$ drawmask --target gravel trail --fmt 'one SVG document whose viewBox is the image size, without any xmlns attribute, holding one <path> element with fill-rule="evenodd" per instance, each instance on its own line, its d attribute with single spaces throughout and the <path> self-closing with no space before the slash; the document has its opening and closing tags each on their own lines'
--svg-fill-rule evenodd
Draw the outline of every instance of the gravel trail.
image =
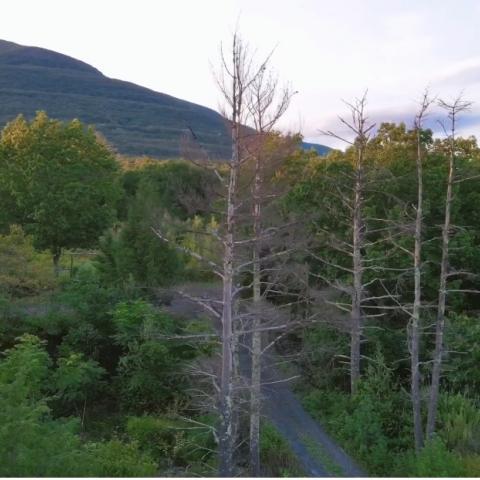
<svg viewBox="0 0 480 480">
<path fill-rule="evenodd" d="M 308 477 L 366 477 L 366 474 L 325 431 L 319 423 L 310 416 L 292 390 L 291 384 L 275 365 L 275 356 L 264 356 L 262 370 L 263 385 L 262 390 L 263 401 L 262 413 L 276 428 L 286 440 L 297 457 Z M 175 293 L 167 309 L 172 313 L 184 316 L 191 316 L 206 315 L 205 311 L 197 304 Z M 215 285 L 193 285 L 184 286 L 182 290 L 195 297 L 212 298 L 219 299 L 220 293 L 219 287 Z M 249 365 L 248 354 L 246 350 L 240 353 L 241 372 L 248 378 Z M 216 328 L 220 327 L 216 321 Z"/>
</svg>

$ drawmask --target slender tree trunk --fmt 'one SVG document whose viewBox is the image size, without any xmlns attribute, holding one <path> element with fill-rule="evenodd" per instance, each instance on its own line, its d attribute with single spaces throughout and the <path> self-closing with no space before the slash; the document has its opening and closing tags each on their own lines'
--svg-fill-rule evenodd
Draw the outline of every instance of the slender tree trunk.
<svg viewBox="0 0 480 480">
<path fill-rule="evenodd" d="M 254 315 L 252 329 L 251 377 L 250 406 L 250 475 L 253 477 L 260 477 L 260 425 L 261 403 L 261 373 L 262 335 L 260 330 L 261 324 L 260 310 L 261 298 L 261 277 L 260 254 L 261 216 L 260 191 L 261 187 L 260 158 L 257 155 L 255 167 L 255 178 L 253 188 L 253 197 L 254 201 L 253 210 L 253 228 L 255 240 L 253 244 L 253 295 Z"/>
<path fill-rule="evenodd" d="M 235 208 L 234 195 L 237 179 L 236 155 L 234 153 L 230 173 L 227 213 L 227 231 L 225 240 L 224 263 L 222 329 L 222 353 L 221 390 L 220 412 L 221 416 L 221 429 L 219 437 L 219 452 L 220 458 L 219 473 L 221 477 L 232 477 L 233 469 L 233 355 L 234 350 L 233 339 L 233 322 L 234 300 L 233 296 L 234 278 L 234 222 Z"/>
<path fill-rule="evenodd" d="M 221 428 L 219 442 L 220 476 L 232 476 L 235 428 L 233 413 L 233 386 L 235 378 L 235 361 L 238 344 L 234 295 L 234 277 L 241 267 L 236 264 L 235 247 L 237 239 L 235 233 L 237 211 L 243 203 L 238 200 L 237 184 L 241 167 L 252 154 L 247 147 L 255 145 L 243 137 L 242 125 L 247 124 L 248 112 L 254 118 L 255 128 L 260 133 L 264 132 L 262 119 L 275 100 L 276 81 L 264 76 L 270 55 L 259 66 L 254 66 L 252 57 L 236 31 L 233 36 L 232 55 L 232 62 L 229 67 L 222 49 L 222 75 L 216 79 L 231 113 L 224 115 L 231 120 L 232 140 L 232 156 L 230 164 L 230 175 L 227 196 L 227 208 L 226 231 L 224 238 L 223 309 L 222 367 L 220 400 Z M 261 343 L 261 335 L 258 329 L 262 318 L 255 318 L 253 329 L 253 339 L 251 417 L 251 470 L 255 475 L 259 474 L 259 438 L 261 369 L 260 371 Z M 256 190 L 254 230 L 255 232 L 253 262 L 255 283 L 254 304 L 260 304 L 260 278 L 259 239 L 261 232 L 259 190 Z M 287 88 L 283 93 L 280 103 L 273 115 L 268 115 L 267 130 L 271 129 L 288 105 L 291 94 Z M 256 185 L 260 189 L 260 159 L 256 158 Z"/>
<path fill-rule="evenodd" d="M 358 382 L 360 378 L 361 345 L 362 326 L 363 272 L 363 256 L 362 251 L 363 243 L 362 206 L 363 184 L 362 174 L 363 152 L 363 146 L 358 146 L 359 150 L 357 156 L 355 178 L 353 210 L 353 284 L 352 298 L 351 319 L 350 370 L 351 393 L 355 394 L 357 390 Z"/>
<path fill-rule="evenodd" d="M 433 359 L 433 365 L 428 408 L 426 434 L 427 439 L 431 439 L 435 431 L 439 394 L 441 372 L 444 348 L 445 313 L 446 309 L 447 287 L 447 281 L 449 266 L 449 245 L 451 225 L 451 211 L 453 196 L 453 186 L 455 178 L 456 134 L 456 118 L 459 113 L 470 109 L 472 102 L 464 101 L 460 94 L 453 103 L 449 104 L 442 100 L 439 101 L 440 106 L 448 112 L 448 117 L 451 123 L 451 129 L 448 141 L 449 147 L 449 166 L 446 197 L 445 204 L 445 212 L 444 223 L 442 231 L 442 252 L 438 302 L 435 337 L 435 347 Z"/>
<path fill-rule="evenodd" d="M 364 318 L 363 308 L 364 290 L 363 278 L 364 268 L 364 255 L 366 228 L 363 216 L 364 197 L 365 193 L 364 165 L 366 150 L 370 136 L 370 132 L 376 124 L 370 124 L 365 114 L 367 91 L 363 96 L 352 103 L 345 102 L 349 108 L 352 118 L 350 122 L 340 116 L 341 123 L 356 135 L 353 142 L 330 131 L 324 131 L 325 134 L 345 142 L 353 147 L 355 156 L 353 168 L 353 185 L 351 202 L 347 202 L 351 211 L 350 226 L 352 230 L 352 247 L 349 253 L 352 258 L 352 267 L 351 272 L 353 279 L 351 294 L 350 329 L 350 387 L 352 396 L 356 393 L 361 372 L 361 347 Z"/>
<path fill-rule="evenodd" d="M 417 124 L 417 157 L 416 161 L 417 171 L 417 205 L 416 209 L 414 259 L 414 299 L 412 316 L 411 321 L 411 338 L 410 342 L 411 362 L 411 393 L 413 414 L 415 447 L 417 452 L 423 447 L 423 432 L 421 412 L 420 377 L 420 323 L 421 301 L 421 260 L 422 238 L 423 206 L 423 182 L 422 159 L 421 130 L 421 124 Z"/>
<path fill-rule="evenodd" d="M 54 274 L 58 279 L 60 272 L 60 266 L 61 250 L 60 248 L 56 248 L 53 254 L 53 261 Z"/>
<path fill-rule="evenodd" d="M 426 436 L 429 440 L 435 431 L 436 418 L 437 414 L 441 372 L 444 347 L 443 341 L 445 325 L 445 317 L 447 290 L 447 280 L 449 261 L 449 246 L 451 222 L 451 209 L 453 193 L 454 170 L 455 166 L 454 136 L 452 135 L 449 159 L 449 169 L 446 198 L 444 223 L 442 233 L 442 252 L 438 302 L 435 337 L 435 347 L 433 361 L 433 366 L 428 410 Z"/>
</svg>

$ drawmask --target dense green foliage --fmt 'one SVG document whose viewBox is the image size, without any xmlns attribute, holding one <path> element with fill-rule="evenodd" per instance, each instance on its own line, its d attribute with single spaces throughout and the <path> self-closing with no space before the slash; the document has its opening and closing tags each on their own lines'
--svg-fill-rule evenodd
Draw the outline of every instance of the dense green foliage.
<svg viewBox="0 0 480 480">
<path fill-rule="evenodd" d="M 102 231 L 112 223 L 118 192 L 116 181 L 117 163 L 111 152 L 97 140 L 93 129 L 86 129 L 77 119 L 65 124 L 51 119 L 43 112 L 39 112 L 33 121 L 29 123 L 21 116 L 7 125 L 3 131 L 0 144 L 0 196 L 11 198 L 12 208 L 8 211 L 7 222 L 23 225 L 27 233 L 32 234 L 35 246 L 41 249 L 49 249 L 57 262 L 64 248 L 86 248 L 95 243 Z"/>
<path fill-rule="evenodd" d="M 103 238 L 100 245 L 101 254 L 98 259 L 100 270 L 105 279 L 112 283 L 126 287 L 133 281 L 145 287 L 164 286 L 183 278 L 190 280 L 195 278 L 206 279 L 211 278 L 211 273 L 191 257 L 183 251 L 178 246 L 195 251 L 208 258 L 212 257 L 212 241 L 205 233 L 208 228 L 216 228 L 215 219 L 206 217 L 211 201 L 215 200 L 215 191 L 218 187 L 218 180 L 213 174 L 182 161 L 172 161 L 152 164 L 147 162 L 145 168 L 134 170 L 126 170 L 123 175 L 124 196 L 119 205 L 119 217 L 125 221 L 107 233 Z M 152 227 L 158 230 L 169 242 L 162 240 L 153 232 Z"/>
<path fill-rule="evenodd" d="M 211 462 L 212 440 L 201 428 L 193 437 L 189 432 L 190 425 L 186 420 L 181 424 L 185 430 L 185 438 L 179 435 L 176 416 L 190 412 L 190 400 L 187 390 L 189 380 L 184 371 L 186 365 L 200 355 L 208 355 L 212 347 L 201 343 L 189 344 L 181 340 L 181 332 L 190 328 L 185 321 L 175 320 L 143 300 L 122 300 L 122 293 L 102 285 L 94 267 L 86 263 L 52 300 L 53 304 L 60 302 L 63 308 L 40 317 L 16 316 L 4 312 L 2 320 L 4 324 L 1 340 L 4 356 L 0 363 L 0 396 L 2 422 L 0 455 L 1 461 L 0 474 L 8 476 L 71 476 L 150 476 L 167 469 L 196 468 L 200 473 Z M 170 448 L 159 446 L 157 450 L 146 441 L 138 420 L 135 425 L 132 415 L 144 415 L 148 413 L 154 425 L 162 425 L 161 433 L 171 444 Z M 109 416 L 115 423 L 108 427 L 104 423 Z M 204 450 L 202 455 L 193 455 L 194 449 Z M 179 341 L 170 339 L 180 335 Z"/>
<path fill-rule="evenodd" d="M 400 306 L 409 306 L 413 300 L 413 258 L 405 252 L 413 249 L 412 225 L 416 198 L 415 132 L 406 130 L 405 125 L 383 124 L 367 146 L 365 174 L 367 187 L 364 198 L 366 247 L 365 251 L 367 295 L 372 299 L 364 305 L 364 313 L 374 315 L 366 320 L 362 349 L 363 377 L 357 395 L 349 395 L 348 358 L 349 354 L 348 315 L 328 304 L 318 316 L 319 323 L 307 329 L 293 344 L 302 346 L 300 364 L 304 378 L 300 386 L 307 408 L 325 423 L 330 430 L 369 473 L 384 476 L 445 476 L 478 475 L 479 443 L 472 438 L 478 438 L 478 343 L 480 339 L 478 327 L 479 277 L 480 218 L 476 207 L 480 200 L 476 178 L 480 175 L 480 151 L 474 138 L 457 139 L 456 179 L 466 179 L 455 184 L 452 214 L 456 227 L 452 229 L 449 286 L 454 291 L 448 294 L 446 345 L 437 436 L 417 456 L 413 451 L 413 441 L 408 340 L 409 316 Z M 301 172 L 286 202 L 287 209 L 309 214 L 306 224 L 314 246 L 312 255 L 304 257 L 311 270 L 311 288 L 320 290 L 329 301 L 348 305 L 348 289 L 351 284 L 351 260 L 345 247 L 351 239 L 351 224 L 345 201 L 351 193 L 353 149 L 344 152 L 335 152 L 326 157 L 296 162 Z M 441 226 L 443 221 L 447 171 L 446 142 L 432 139 L 430 131 L 423 133 L 425 156 L 423 169 L 424 191 L 422 294 L 424 305 L 435 306 L 438 295 L 439 264 L 441 255 Z M 427 399 L 433 346 L 434 307 L 425 307 L 422 313 L 422 398 Z M 334 286 L 342 287 L 344 294 L 335 292 Z"/>
<path fill-rule="evenodd" d="M 40 113 L 32 123 L 19 118 L 3 131 L 0 155 L 1 167 L 0 198 L 7 208 L 1 211 L 0 262 L 0 474 L 8 476 L 106 476 L 211 475 L 217 472 L 215 408 L 196 398 L 213 393 L 192 374 L 195 363 L 216 370 L 217 345 L 202 335 L 214 331 L 211 322 L 175 315 L 165 307 L 171 299 L 163 290 L 177 283 L 214 278 L 204 261 L 187 254 L 193 250 L 208 260 L 221 261 L 215 235 L 221 227 L 218 177 L 183 161 L 117 163 L 109 150 L 78 122 L 63 124 Z M 478 476 L 480 469 L 480 378 L 478 367 L 480 356 L 479 296 L 472 292 L 480 288 L 477 274 L 480 269 L 480 198 L 475 178 L 480 174 L 480 151 L 474 138 L 458 140 L 457 176 L 471 179 L 455 184 L 453 215 L 458 228 L 453 229 L 450 284 L 456 291 L 448 297 L 445 365 L 442 378 L 437 435 L 417 454 L 413 447 L 408 338 L 409 318 L 398 305 L 412 302 L 411 258 L 404 251 L 412 247 L 411 229 L 415 200 L 415 136 L 402 125 L 384 124 L 368 145 L 366 175 L 369 187 L 365 194 L 367 246 L 364 253 L 369 265 L 384 267 L 366 271 L 370 301 L 364 310 L 383 314 L 366 320 L 362 350 L 362 377 L 356 395 L 349 394 L 348 359 L 348 317 L 331 304 L 337 301 L 348 303 L 349 270 L 351 258 L 337 246 L 350 240 L 351 230 L 342 196 L 349 194 L 353 150 L 331 152 L 326 158 L 297 151 L 269 181 L 292 185 L 289 195 L 278 200 L 268 215 L 302 218 L 294 224 L 312 248 L 297 251 L 284 268 L 309 267 L 310 305 L 292 305 L 292 316 L 314 312 L 316 321 L 296 331 L 280 332 L 281 353 L 295 354 L 301 378 L 297 386 L 306 407 L 370 474 L 385 476 Z M 423 131 L 425 194 L 423 292 L 424 305 L 434 305 L 438 292 L 440 237 L 446 176 L 445 143 L 437 140 Z M 262 427 L 261 452 L 264 474 L 276 476 L 302 475 L 299 464 L 283 438 L 269 423 Z M 95 249 L 95 257 L 80 257 L 67 274 L 54 278 L 46 251 L 75 247 Z M 426 399 L 431 367 L 433 310 L 425 307 L 422 313 L 422 395 Z M 299 287 L 286 274 L 275 302 L 290 301 Z M 333 286 L 343 287 L 343 293 L 335 293 Z"/>
<path fill-rule="evenodd" d="M 19 338 L 19 343 L 12 349 L 5 351 L 5 356 L 0 362 L 0 394 L 1 416 L 0 443 L 0 474 L 4 476 L 153 476 L 156 470 L 154 462 L 147 455 L 140 452 L 135 443 L 125 443 L 118 440 L 98 444 L 82 442 L 78 433 L 79 422 L 73 418 L 54 418 L 49 403 L 52 394 L 55 390 L 55 380 L 65 375 L 61 365 L 52 376 L 52 361 L 45 349 L 44 343 L 37 337 L 27 334 Z M 62 386 L 61 395 L 66 391 Z"/>
<path fill-rule="evenodd" d="M 11 225 L 8 234 L 0 235 L 0 296 L 11 296 L 20 297 L 28 295 L 37 294 L 50 289 L 54 286 L 54 280 L 49 256 L 35 250 L 31 236 L 26 235 L 20 226 L 15 225 Z"/>
<path fill-rule="evenodd" d="M 166 235 L 175 239 L 182 235 L 180 227 L 193 225 L 201 231 L 204 227 L 200 198 L 206 199 L 214 185 L 195 168 L 181 162 L 152 165 L 138 172 L 125 170 L 121 176 L 122 196 L 117 193 L 118 166 L 108 150 L 78 123 L 64 125 L 39 114 L 31 125 L 20 118 L 5 129 L 2 156 L 5 175 L 1 182 L 4 194 L 18 195 L 4 223 L 19 222 L 29 234 L 13 223 L 0 238 L 0 351 L 0 389 L 1 419 L 0 475 L 11 476 L 145 476 L 179 474 L 210 475 L 215 469 L 215 442 L 212 433 L 216 419 L 194 404 L 189 393 L 192 380 L 187 374 L 187 367 L 198 358 L 211 356 L 216 346 L 199 338 L 193 342 L 182 340 L 182 334 L 207 332 L 210 328 L 197 320 L 173 317 L 152 304 L 159 302 L 152 287 L 165 286 L 182 279 L 185 272 L 192 271 L 189 258 L 155 236 L 149 227 L 160 213 L 159 229 L 172 224 Z M 41 248 L 100 247 L 99 255 L 90 260 L 80 255 L 69 274 L 54 278 L 49 257 Z M 54 209 L 47 197 L 35 205 L 34 196 L 45 194 L 56 180 L 63 203 L 56 196 L 58 217 L 42 224 L 30 220 L 39 218 L 36 208 Z M 69 236 L 82 222 L 87 230 L 75 240 Z M 197 234 L 184 234 L 186 244 L 196 247 Z M 113 219 L 115 203 L 118 207 L 118 222 L 109 230 L 105 230 Z M 196 205 L 191 209 L 185 201 L 195 195 Z M 73 157 L 62 147 L 79 148 Z M 35 191 L 26 190 L 25 184 L 35 181 Z M 69 178 L 78 183 L 78 191 L 67 182 Z M 8 149 L 14 138 L 22 140 Z M 19 148 L 23 138 L 28 148 Z M 104 174 L 94 165 L 105 166 Z M 83 214 L 76 216 L 70 206 Z M 45 175 L 55 167 L 55 175 Z M 63 237 L 62 243 L 49 243 Z M 38 173 L 27 178 L 27 171 Z M 84 222 L 92 219 L 91 229 Z"/>
</svg>

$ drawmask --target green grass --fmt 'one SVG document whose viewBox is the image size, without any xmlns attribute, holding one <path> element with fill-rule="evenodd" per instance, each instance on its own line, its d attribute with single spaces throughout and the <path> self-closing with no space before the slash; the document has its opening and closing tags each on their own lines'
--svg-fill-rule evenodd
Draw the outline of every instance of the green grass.
<svg viewBox="0 0 480 480">
<path fill-rule="evenodd" d="M 262 473 L 266 476 L 271 477 L 306 477 L 305 473 L 298 460 L 286 441 L 272 424 L 268 422 L 262 423 L 260 444 L 261 450 L 260 452 L 261 458 Z"/>
<path fill-rule="evenodd" d="M 337 464 L 333 460 L 325 449 L 324 446 L 317 442 L 307 435 L 303 434 L 301 437 L 309 452 L 315 459 L 322 463 L 325 469 L 330 475 L 339 476 L 343 476 L 344 473 L 341 467 Z"/>
</svg>

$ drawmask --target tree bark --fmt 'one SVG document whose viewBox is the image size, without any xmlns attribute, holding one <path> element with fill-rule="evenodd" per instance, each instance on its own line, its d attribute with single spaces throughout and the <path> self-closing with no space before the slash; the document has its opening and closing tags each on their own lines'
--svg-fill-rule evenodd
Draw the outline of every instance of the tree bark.
<svg viewBox="0 0 480 480">
<path fill-rule="evenodd" d="M 358 382 L 360 378 L 361 345 L 362 326 L 363 272 L 363 256 L 362 252 L 363 244 L 362 206 L 363 184 L 363 146 L 362 144 L 357 147 L 358 149 L 355 170 L 355 179 L 353 205 L 353 282 L 351 318 L 351 333 L 350 356 L 350 373 L 351 393 L 355 394 L 357 390 Z"/>
<path fill-rule="evenodd" d="M 451 123 L 451 128 L 448 140 L 449 166 L 445 206 L 445 211 L 444 224 L 442 230 L 442 252 L 438 302 L 435 337 L 435 347 L 433 359 L 433 366 L 428 409 L 426 433 L 427 439 L 431 439 L 435 431 L 439 394 L 441 372 L 444 348 L 445 313 L 446 309 L 447 289 L 447 281 L 449 266 L 449 245 L 451 225 L 451 211 L 453 196 L 453 185 L 455 180 L 456 134 L 456 120 L 459 113 L 470 109 L 472 102 L 464 101 L 460 94 L 453 103 L 449 104 L 442 100 L 439 101 L 440 106 L 448 112 L 448 117 Z"/>
<path fill-rule="evenodd" d="M 243 89 L 241 79 L 243 65 L 242 48 L 236 33 L 233 38 L 232 52 L 231 97 L 230 105 L 232 109 L 231 122 L 232 154 L 230 163 L 226 210 L 226 231 L 224 241 L 223 279 L 222 343 L 222 363 L 220 387 L 220 411 L 221 421 L 219 439 L 219 477 L 232 477 L 234 470 L 233 458 L 234 446 L 233 407 L 233 385 L 234 381 L 233 358 L 235 350 L 233 330 L 233 325 L 235 308 L 234 289 L 235 266 L 234 262 L 235 248 L 235 226 L 237 187 L 240 164 L 240 125 Z"/>
<path fill-rule="evenodd" d="M 250 408 L 250 475 L 253 477 L 260 477 L 260 425 L 261 403 L 261 358 L 262 352 L 261 315 L 260 309 L 261 303 L 261 277 L 260 254 L 261 218 L 261 205 L 260 201 L 261 179 L 261 160 L 257 154 L 255 165 L 255 176 L 253 188 L 253 197 L 254 201 L 253 210 L 253 231 L 255 239 L 253 245 L 253 297 L 254 313 L 252 329 L 251 377 Z"/>
<path fill-rule="evenodd" d="M 421 260 L 422 238 L 423 206 L 423 179 L 422 156 L 421 131 L 421 114 L 417 126 L 417 156 L 416 160 L 417 172 L 417 200 L 414 241 L 415 241 L 414 252 L 414 299 L 411 323 L 411 339 L 410 343 L 411 361 L 411 392 L 413 415 L 415 448 L 418 453 L 423 446 L 423 430 L 421 412 L 420 373 L 419 367 L 420 363 L 420 323 L 421 301 Z"/>
<path fill-rule="evenodd" d="M 444 224 L 442 230 L 442 252 L 438 302 L 435 337 L 435 347 L 433 359 L 433 365 L 427 421 L 426 435 L 429 440 L 432 437 L 435 431 L 436 418 L 437 414 L 441 372 L 444 346 L 443 340 L 445 327 L 445 319 L 447 288 L 447 281 L 449 257 L 449 246 L 451 222 L 451 209 L 453 193 L 453 188 L 455 161 L 455 156 L 454 145 L 455 141 L 453 132 L 452 136 L 449 157 L 449 168 L 446 197 Z"/>
<path fill-rule="evenodd" d="M 234 151 L 231 164 L 227 203 L 227 228 L 225 240 L 223 282 L 222 342 L 222 361 L 220 402 L 221 428 L 219 439 L 219 452 L 220 458 L 219 473 L 220 477 L 233 477 L 233 446 L 234 442 L 233 435 L 233 354 L 234 350 L 233 341 L 233 322 L 234 300 L 233 296 L 234 278 L 234 229 L 235 207 L 235 197 L 238 164 L 235 126 L 232 127 L 233 147 Z"/>
</svg>

